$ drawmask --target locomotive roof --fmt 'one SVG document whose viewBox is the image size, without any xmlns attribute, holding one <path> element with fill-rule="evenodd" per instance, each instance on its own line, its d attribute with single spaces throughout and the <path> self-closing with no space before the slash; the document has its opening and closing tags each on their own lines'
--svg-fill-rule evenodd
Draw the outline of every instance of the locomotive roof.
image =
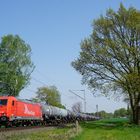
<svg viewBox="0 0 140 140">
<path fill-rule="evenodd" d="M 5 99 L 11 98 L 16 99 L 19 101 L 26 102 L 27 103 L 38 104 L 38 103 L 31 101 L 33 100 L 25 99 L 21 99 L 17 97 L 11 96 L 0 96 L 0 98 Z"/>
</svg>

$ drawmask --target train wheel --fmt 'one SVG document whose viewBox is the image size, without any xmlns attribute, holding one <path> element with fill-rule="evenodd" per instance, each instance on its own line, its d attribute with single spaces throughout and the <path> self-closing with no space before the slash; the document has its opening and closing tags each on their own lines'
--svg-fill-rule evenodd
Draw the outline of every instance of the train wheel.
<svg viewBox="0 0 140 140">
<path fill-rule="evenodd" d="M 13 127 L 12 122 L 7 122 L 5 125 L 6 128 L 12 127 L 12 125 Z"/>
</svg>

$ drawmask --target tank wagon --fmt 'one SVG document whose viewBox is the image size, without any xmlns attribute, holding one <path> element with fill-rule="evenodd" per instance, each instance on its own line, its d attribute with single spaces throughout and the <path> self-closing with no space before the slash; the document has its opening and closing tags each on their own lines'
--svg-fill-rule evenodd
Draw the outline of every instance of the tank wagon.
<svg viewBox="0 0 140 140">
<path fill-rule="evenodd" d="M 42 108 L 43 120 L 47 122 L 47 123 L 58 124 L 58 123 L 67 121 L 68 117 L 67 119 L 68 115 L 68 110 L 52 106 L 48 105 L 42 105 Z"/>
</svg>

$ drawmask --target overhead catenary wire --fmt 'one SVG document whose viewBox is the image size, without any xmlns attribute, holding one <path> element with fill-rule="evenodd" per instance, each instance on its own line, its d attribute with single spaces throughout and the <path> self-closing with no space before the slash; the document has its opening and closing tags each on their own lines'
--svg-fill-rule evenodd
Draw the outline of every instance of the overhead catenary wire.
<svg viewBox="0 0 140 140">
<path fill-rule="evenodd" d="M 33 93 L 36 93 L 36 91 L 28 88 L 24 89 L 27 90 Z"/>
<path fill-rule="evenodd" d="M 38 70 L 36 68 L 36 72 L 38 72 L 41 76 L 46 78 L 49 79 L 51 79 L 44 74 Z"/>
<path fill-rule="evenodd" d="M 31 78 L 35 81 L 43 85 L 44 86 L 46 86 L 46 83 L 41 81 L 37 79 L 32 76 Z"/>
</svg>

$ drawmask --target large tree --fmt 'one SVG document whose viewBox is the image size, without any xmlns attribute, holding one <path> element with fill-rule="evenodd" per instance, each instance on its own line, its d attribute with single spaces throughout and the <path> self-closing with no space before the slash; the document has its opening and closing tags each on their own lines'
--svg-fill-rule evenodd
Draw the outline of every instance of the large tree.
<svg viewBox="0 0 140 140">
<path fill-rule="evenodd" d="M 140 42 L 140 11 L 139 11 L 133 7 L 127 9 L 120 3 L 120 7 L 117 12 L 111 9 L 107 10 L 106 14 L 101 16 L 93 22 L 93 31 L 89 38 L 82 41 L 81 46 L 81 51 L 78 59 L 72 62 L 72 66 L 83 76 L 83 83 L 88 85 L 92 90 L 98 89 L 102 91 L 106 91 L 106 93 L 110 93 L 114 91 L 115 94 L 120 93 L 126 98 L 128 98 L 130 103 L 133 114 L 133 122 L 138 124 L 138 107 L 140 100 Z"/>
<path fill-rule="evenodd" d="M 32 62 L 31 61 L 31 50 L 30 46 L 23 41 L 18 35 L 8 35 L 3 37 L 2 37 L 0 45 L 0 94 L 3 95 L 7 95 L 18 96 L 20 91 L 27 85 L 29 84 L 30 76 L 34 68 L 34 66 Z"/>
<path fill-rule="evenodd" d="M 56 107 L 65 108 L 61 103 L 61 97 L 59 92 L 55 86 L 51 86 L 49 87 L 42 87 L 38 88 L 37 92 L 35 93 L 37 94 L 35 98 L 32 99 L 33 101 L 38 102 L 43 102 L 49 105 L 56 106 Z"/>
</svg>

